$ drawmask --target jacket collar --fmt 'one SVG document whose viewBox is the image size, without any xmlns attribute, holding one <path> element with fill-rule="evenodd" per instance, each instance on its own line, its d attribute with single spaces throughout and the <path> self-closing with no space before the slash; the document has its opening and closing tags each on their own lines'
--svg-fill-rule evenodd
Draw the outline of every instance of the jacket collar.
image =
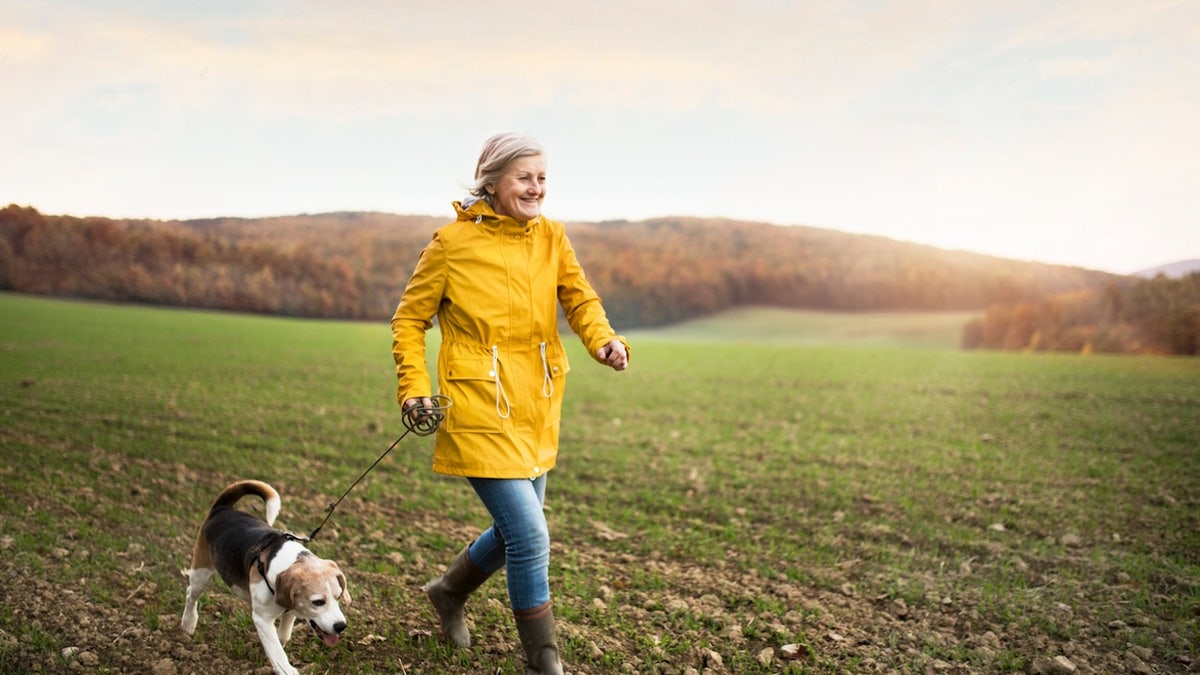
<svg viewBox="0 0 1200 675">
<path fill-rule="evenodd" d="M 474 221 L 489 230 L 496 230 L 512 228 L 517 230 L 526 231 L 541 223 L 544 217 L 540 214 L 529 221 L 519 221 L 511 217 L 497 214 L 487 200 L 471 197 L 462 201 L 454 201 L 453 205 L 459 221 Z"/>
</svg>

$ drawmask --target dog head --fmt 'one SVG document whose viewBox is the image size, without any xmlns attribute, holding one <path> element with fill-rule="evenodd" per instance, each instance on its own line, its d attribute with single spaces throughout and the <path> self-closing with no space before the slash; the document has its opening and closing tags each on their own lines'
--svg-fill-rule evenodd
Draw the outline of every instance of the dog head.
<svg viewBox="0 0 1200 675">
<path fill-rule="evenodd" d="M 285 609 L 293 611 L 297 616 L 306 620 L 327 646 L 335 645 L 347 625 L 339 603 L 351 604 L 351 597 L 347 588 L 346 577 L 335 562 L 319 558 L 314 555 L 303 555 L 278 575 L 274 602 Z"/>
</svg>

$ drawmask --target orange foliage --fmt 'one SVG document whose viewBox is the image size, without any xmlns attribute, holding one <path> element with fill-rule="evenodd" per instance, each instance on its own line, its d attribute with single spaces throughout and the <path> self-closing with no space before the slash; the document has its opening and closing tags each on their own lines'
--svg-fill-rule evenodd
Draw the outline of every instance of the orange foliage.
<svg viewBox="0 0 1200 675">
<path fill-rule="evenodd" d="M 1194 353 L 1200 309 L 1166 281 L 1135 283 L 1134 279 L 1076 268 L 1021 262 L 815 228 L 778 226 L 720 219 L 664 218 L 641 221 L 568 224 L 568 232 L 589 278 L 604 299 L 611 321 L 620 328 L 663 325 L 747 305 L 852 311 L 943 310 L 988 309 L 985 317 L 964 329 L 962 343 L 967 348 L 1118 351 L 1134 349 Z M 421 249 L 446 218 L 369 213 L 338 213 L 271 218 L 176 221 L 118 220 L 43 215 L 31 208 L 12 205 L 0 210 L 0 288 L 32 293 L 314 317 L 383 320 L 390 317 Z"/>
</svg>

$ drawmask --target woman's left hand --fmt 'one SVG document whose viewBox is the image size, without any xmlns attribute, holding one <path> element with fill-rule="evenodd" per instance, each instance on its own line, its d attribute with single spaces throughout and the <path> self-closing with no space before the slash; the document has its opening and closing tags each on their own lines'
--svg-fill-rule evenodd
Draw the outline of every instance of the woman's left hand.
<svg viewBox="0 0 1200 675">
<path fill-rule="evenodd" d="M 615 370 L 620 371 L 625 369 L 628 364 L 628 354 L 623 343 L 618 339 L 613 339 L 612 341 L 597 351 L 597 355 L 600 360 Z"/>
</svg>

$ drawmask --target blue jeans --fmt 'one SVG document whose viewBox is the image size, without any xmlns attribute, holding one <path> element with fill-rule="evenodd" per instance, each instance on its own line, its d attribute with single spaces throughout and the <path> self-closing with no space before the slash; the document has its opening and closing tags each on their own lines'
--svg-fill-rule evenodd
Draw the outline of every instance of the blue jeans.
<svg viewBox="0 0 1200 675">
<path fill-rule="evenodd" d="M 549 531 L 543 508 L 546 479 L 545 473 L 535 479 L 501 479 L 467 478 L 487 509 L 494 523 L 469 546 L 468 555 L 472 563 L 483 572 L 494 573 L 507 565 L 507 583 L 510 603 L 513 610 L 525 610 L 540 606 L 550 600 L 548 576 L 550 547 Z"/>
</svg>

